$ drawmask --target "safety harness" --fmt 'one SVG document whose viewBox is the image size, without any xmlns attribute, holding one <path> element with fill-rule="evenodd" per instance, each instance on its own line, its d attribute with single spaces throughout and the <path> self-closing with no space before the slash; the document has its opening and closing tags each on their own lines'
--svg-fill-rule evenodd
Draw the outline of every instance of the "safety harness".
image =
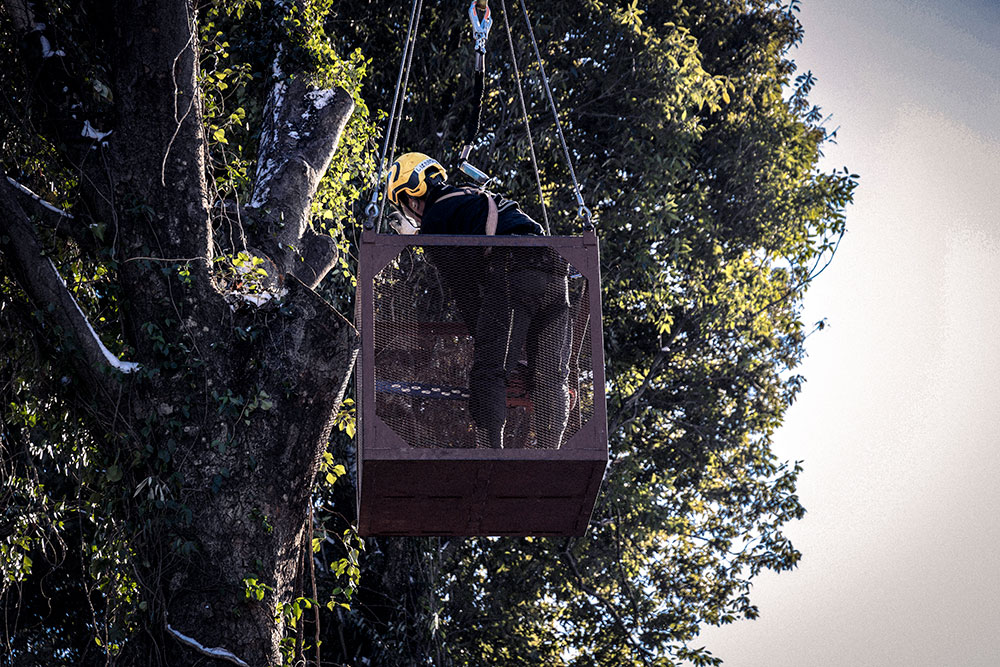
<svg viewBox="0 0 1000 667">
<path fill-rule="evenodd" d="M 495 235 L 497 230 L 499 209 L 492 194 L 482 190 L 470 187 L 462 187 L 438 197 L 435 203 L 457 196 L 468 195 L 482 195 L 486 197 L 488 209 L 485 235 L 490 236 Z"/>
</svg>

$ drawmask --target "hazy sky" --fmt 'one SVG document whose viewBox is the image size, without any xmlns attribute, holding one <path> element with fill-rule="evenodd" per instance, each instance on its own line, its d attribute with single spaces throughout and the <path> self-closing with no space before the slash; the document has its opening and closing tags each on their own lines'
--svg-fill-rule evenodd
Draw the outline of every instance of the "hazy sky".
<svg viewBox="0 0 1000 667">
<path fill-rule="evenodd" d="M 833 116 L 829 126 L 839 127 L 838 144 L 827 148 L 826 169 L 846 165 L 862 177 L 855 204 L 848 210 L 848 233 L 834 262 L 811 289 L 806 302 L 806 323 L 827 318 L 831 327 L 808 340 L 809 357 L 801 370 L 809 381 L 777 437 L 776 450 L 782 460 L 805 460 L 799 490 L 808 515 L 787 530 L 804 557 L 797 571 L 758 578 L 752 597 L 761 609 L 761 619 L 707 631 L 694 643 L 707 646 L 731 667 L 1000 666 L 1000 220 L 1000 0 L 915 1 L 803 0 L 804 45 L 793 55 L 803 71 L 810 68 L 819 79 L 811 99 Z"/>
</svg>

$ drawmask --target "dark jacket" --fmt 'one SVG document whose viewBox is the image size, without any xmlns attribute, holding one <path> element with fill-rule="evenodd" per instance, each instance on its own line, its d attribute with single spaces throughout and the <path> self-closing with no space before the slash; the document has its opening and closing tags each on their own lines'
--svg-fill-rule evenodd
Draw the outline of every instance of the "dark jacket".
<svg viewBox="0 0 1000 667">
<path fill-rule="evenodd" d="M 447 184 L 441 184 L 434 187 L 428 195 L 426 207 L 421 223 L 420 233 L 426 234 L 469 235 L 484 235 L 488 209 L 486 197 L 481 194 L 461 194 L 438 202 L 442 195 L 458 191 L 460 189 Z M 520 210 L 515 202 L 494 194 L 493 196 L 498 208 L 497 235 L 543 235 L 544 231 L 539 224 Z"/>
</svg>

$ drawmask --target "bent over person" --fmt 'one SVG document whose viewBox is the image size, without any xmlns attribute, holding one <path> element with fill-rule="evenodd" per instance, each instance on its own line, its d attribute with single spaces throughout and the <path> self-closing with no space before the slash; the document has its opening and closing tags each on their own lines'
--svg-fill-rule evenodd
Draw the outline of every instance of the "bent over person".
<svg viewBox="0 0 1000 667">
<path fill-rule="evenodd" d="M 556 251 L 546 247 L 515 248 L 503 247 L 428 247 L 424 250 L 440 272 L 474 340 L 473 362 L 469 378 L 469 408 L 476 427 L 477 446 L 502 448 L 506 415 L 507 377 L 517 364 L 521 350 L 526 349 L 528 365 L 527 387 L 533 403 L 532 426 L 539 445 L 548 448 L 559 448 L 570 411 L 568 384 L 570 341 L 567 263 Z M 421 153 L 407 153 L 392 163 L 388 179 L 388 197 L 400 212 L 392 226 L 400 233 L 467 235 L 543 235 L 542 226 L 518 209 L 517 203 L 478 189 L 449 186 L 445 170 L 437 161 Z"/>
</svg>

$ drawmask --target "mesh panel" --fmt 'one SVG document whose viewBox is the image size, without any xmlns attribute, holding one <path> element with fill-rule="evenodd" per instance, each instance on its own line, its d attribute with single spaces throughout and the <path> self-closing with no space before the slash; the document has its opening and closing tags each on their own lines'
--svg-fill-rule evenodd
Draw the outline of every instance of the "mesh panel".
<svg viewBox="0 0 1000 667">
<path fill-rule="evenodd" d="M 487 447 L 555 449 L 565 442 L 593 415 L 594 395 L 586 279 L 552 249 L 543 247 L 512 247 L 408 246 L 374 278 L 374 333 L 376 414 L 410 446 L 460 448 Z"/>
</svg>

